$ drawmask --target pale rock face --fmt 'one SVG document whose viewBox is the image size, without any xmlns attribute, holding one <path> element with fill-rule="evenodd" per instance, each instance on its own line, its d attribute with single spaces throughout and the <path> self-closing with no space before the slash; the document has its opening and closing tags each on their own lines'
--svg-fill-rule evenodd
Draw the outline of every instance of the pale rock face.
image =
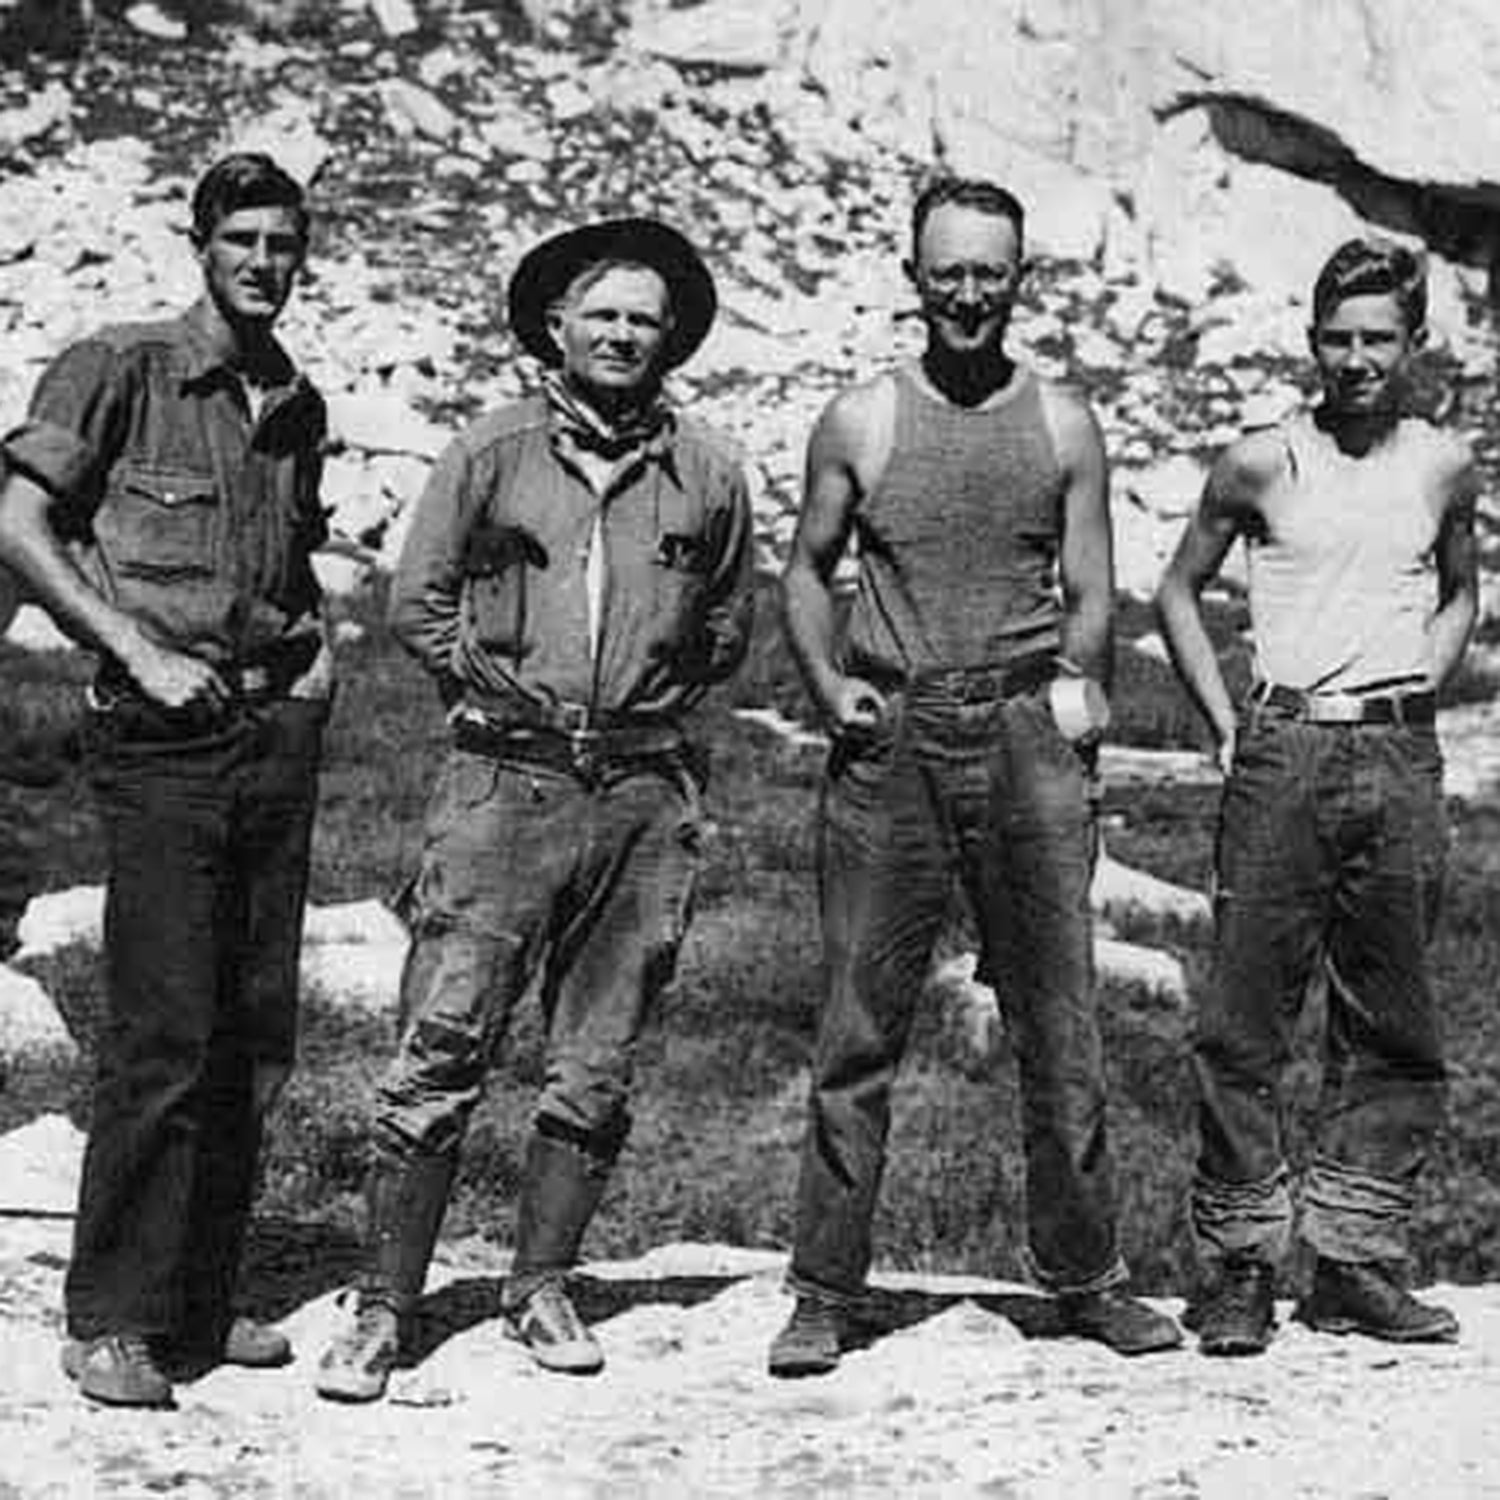
<svg viewBox="0 0 1500 1500">
<path fill-rule="evenodd" d="M 931 5 L 915 0 L 801 0 L 796 20 L 805 67 L 840 112 L 919 159 L 940 156 L 955 168 L 1027 180 L 1029 154 L 1081 171 L 1130 201 L 1160 285 L 1192 302 L 1202 300 L 1223 268 L 1285 295 L 1303 295 L 1317 260 L 1360 219 L 1327 183 L 1337 183 L 1364 214 L 1394 230 L 1434 227 L 1422 185 L 1455 190 L 1500 214 L 1494 162 L 1500 159 L 1500 117 L 1492 107 L 1500 64 L 1500 11 L 1481 0 L 1435 8 L 1419 0 L 1325 0 L 1314 7 L 1301 0 L 1149 0 L 1126 8 L 1110 0 L 946 0 L 938 28 Z M 1500 251 L 1500 227 L 1442 228 L 1452 243 L 1438 247 L 1459 260 L 1483 267 Z M 1265 161 L 1322 181 L 1310 184 L 1252 163 Z M 716 0 L 701 11 L 729 12 L 746 6 Z"/>
</svg>

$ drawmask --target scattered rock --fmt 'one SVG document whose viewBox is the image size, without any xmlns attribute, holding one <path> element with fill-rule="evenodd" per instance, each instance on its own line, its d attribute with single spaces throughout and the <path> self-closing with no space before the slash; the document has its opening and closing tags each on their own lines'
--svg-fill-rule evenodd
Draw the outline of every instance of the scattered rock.
<svg viewBox="0 0 1500 1500">
<path fill-rule="evenodd" d="M 104 890 L 101 885 L 90 885 L 38 895 L 31 900 L 18 925 L 17 934 L 20 945 L 16 957 L 22 959 L 44 956 L 70 944 L 81 944 L 96 948 L 102 943 Z"/>
<path fill-rule="evenodd" d="M 77 1059 L 78 1049 L 52 999 L 36 980 L 0 964 L 0 1071 L 8 1063 L 71 1062 Z"/>
<path fill-rule="evenodd" d="M 1102 849 L 1096 865 L 1091 898 L 1094 909 L 1114 920 L 1125 914 L 1170 918 L 1189 925 L 1206 921 L 1211 917 L 1210 901 L 1204 893 L 1186 888 L 1123 865 Z"/>
<path fill-rule="evenodd" d="M 163 41 L 182 41 L 187 38 L 188 29 L 185 23 L 170 15 L 149 0 L 128 6 L 124 13 L 124 20 L 137 31 Z"/>
<path fill-rule="evenodd" d="M 66 1116 L 48 1113 L 0 1137 L 0 1215 L 71 1216 L 75 1211 L 86 1136 Z"/>
<path fill-rule="evenodd" d="M 1161 950 L 1098 935 L 1095 944 L 1096 963 L 1101 979 L 1119 984 L 1141 986 L 1153 995 L 1186 1005 L 1187 991 L 1185 975 L 1180 961 Z"/>
<path fill-rule="evenodd" d="M 409 0 L 368 0 L 369 7 L 384 34 L 392 39 L 406 36 L 418 30 L 420 23 L 415 9 Z"/>
</svg>

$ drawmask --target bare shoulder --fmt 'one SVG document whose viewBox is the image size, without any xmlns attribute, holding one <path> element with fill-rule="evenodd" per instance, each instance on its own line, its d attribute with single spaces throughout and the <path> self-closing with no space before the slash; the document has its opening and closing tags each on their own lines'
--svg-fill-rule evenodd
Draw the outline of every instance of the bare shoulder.
<svg viewBox="0 0 1500 1500">
<path fill-rule="evenodd" d="M 1254 429 L 1232 442 L 1219 454 L 1211 469 L 1205 494 L 1206 502 L 1211 509 L 1225 515 L 1257 512 L 1267 491 L 1286 474 L 1289 462 L 1287 438 L 1279 426 Z"/>
<path fill-rule="evenodd" d="M 1459 433 L 1423 421 L 1418 428 L 1445 504 L 1472 502 L 1478 491 L 1479 483 L 1473 450 L 1468 440 Z"/>
<path fill-rule="evenodd" d="M 824 408 L 813 431 L 809 449 L 809 464 L 812 469 L 842 468 L 856 477 L 860 489 L 866 492 L 885 465 L 894 433 L 895 383 L 893 375 L 885 374 L 849 387 L 835 395 Z"/>
<path fill-rule="evenodd" d="M 1044 417 L 1060 459 L 1069 467 L 1081 459 L 1096 460 L 1103 452 L 1103 437 L 1098 421 L 1088 400 L 1075 386 L 1036 374 L 1036 381 Z"/>
<path fill-rule="evenodd" d="M 857 449 L 886 422 L 894 407 L 894 377 L 887 373 L 840 390 L 825 406 L 818 420 L 816 431 L 823 441 L 852 451 Z"/>
</svg>

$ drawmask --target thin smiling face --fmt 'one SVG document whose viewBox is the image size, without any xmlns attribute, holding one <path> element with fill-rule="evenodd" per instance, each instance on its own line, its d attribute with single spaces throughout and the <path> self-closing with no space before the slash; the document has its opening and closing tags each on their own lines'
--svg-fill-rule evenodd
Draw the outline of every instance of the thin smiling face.
<svg viewBox="0 0 1500 1500">
<path fill-rule="evenodd" d="M 975 355 L 992 352 L 1003 343 L 1022 278 L 1021 244 L 1016 226 L 1005 216 L 954 202 L 935 207 L 922 227 L 910 273 L 921 299 L 930 338 L 952 355 Z"/>
<path fill-rule="evenodd" d="M 1335 304 L 1310 332 L 1310 342 L 1323 387 L 1325 403 L 1334 414 L 1347 417 L 1387 416 L 1399 411 L 1409 360 L 1420 342 L 1412 332 L 1399 298 L 1390 292 L 1351 296 Z"/>
</svg>

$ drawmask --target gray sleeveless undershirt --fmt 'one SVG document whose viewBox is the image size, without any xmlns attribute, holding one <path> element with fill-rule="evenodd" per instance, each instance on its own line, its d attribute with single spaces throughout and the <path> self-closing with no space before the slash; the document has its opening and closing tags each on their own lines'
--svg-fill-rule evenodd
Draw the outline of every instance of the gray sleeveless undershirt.
<svg viewBox="0 0 1500 1500">
<path fill-rule="evenodd" d="M 859 583 L 846 637 L 845 670 L 902 676 L 935 668 L 1000 664 L 1037 650 L 1056 650 L 1060 643 L 1061 605 L 1056 581 L 1065 480 L 1042 410 L 1038 378 L 1031 370 L 1019 369 L 1006 396 L 984 409 L 959 408 L 928 393 L 905 368 L 897 371 L 893 444 L 884 472 L 857 509 L 854 523 L 859 552 Z"/>
</svg>

